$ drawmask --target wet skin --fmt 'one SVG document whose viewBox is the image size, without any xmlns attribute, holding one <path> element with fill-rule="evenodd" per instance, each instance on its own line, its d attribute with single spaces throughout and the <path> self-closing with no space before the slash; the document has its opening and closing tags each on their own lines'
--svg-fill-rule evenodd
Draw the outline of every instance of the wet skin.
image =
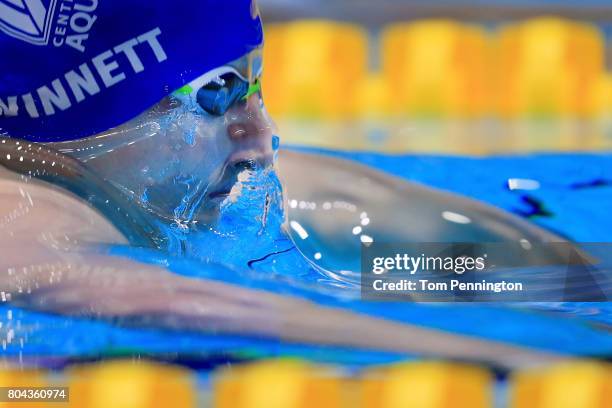
<svg viewBox="0 0 612 408">
<path fill-rule="evenodd" d="M 302 238 L 291 228 L 286 229 L 302 253 L 318 264 L 328 274 L 335 279 L 355 284 L 360 282 L 361 237 L 365 235 L 375 241 L 392 243 L 457 242 L 474 242 L 491 243 L 495 242 L 522 243 L 565 242 L 563 238 L 535 225 L 520 217 L 478 201 L 425 186 L 417 183 L 410 183 L 363 165 L 322 155 L 282 149 L 279 155 L 279 176 L 283 183 L 285 198 L 291 204 L 286 206 L 289 219 L 299 223 L 308 234 L 308 238 Z M 507 250 L 506 258 L 518 257 L 534 265 L 564 265 L 566 261 L 565 255 L 557 251 L 559 247 L 552 246 L 545 251 L 531 251 L 518 245 L 515 251 Z M 299 202 L 312 203 L 316 206 L 301 206 L 294 204 Z M 448 219 L 443 215 L 452 213 L 456 217 Z M 321 255 L 319 261 L 311 257 L 317 253 Z"/>
<path fill-rule="evenodd" d="M 0 245 L 3 255 L 0 259 L 0 290 L 12 304 L 33 309 L 81 317 L 99 318 L 132 324 L 220 333 L 233 333 L 305 343 L 336 345 L 482 361 L 506 367 L 513 367 L 547 363 L 559 357 L 544 353 L 369 317 L 335 308 L 323 307 L 304 300 L 203 279 L 191 279 L 175 275 L 161 268 L 107 255 L 99 250 L 101 244 L 125 244 L 128 240 L 95 210 L 75 197 L 48 184 L 33 180 L 26 182 L 19 176 L 0 168 L 0 212 L 3 216 L 0 226 Z"/>
<path fill-rule="evenodd" d="M 169 222 L 189 223 L 194 221 L 191 212 L 197 205 L 200 221 L 213 222 L 220 203 L 229 193 L 237 178 L 238 173 L 246 167 L 257 165 L 264 167 L 272 165 L 272 138 L 275 126 L 261 107 L 260 94 L 254 94 L 247 100 L 235 104 L 222 116 L 210 116 L 195 107 L 186 107 L 179 99 L 169 96 L 154 107 L 131 121 L 110 131 L 85 141 L 50 144 L 51 147 L 78 160 L 99 177 L 105 180 L 146 211 Z"/>
<path fill-rule="evenodd" d="M 78 152 L 70 143 L 52 146 L 44 155 L 56 164 L 38 162 L 32 177 L 27 177 L 30 170 L 20 158 L 29 152 L 12 140 L 1 145 L 0 190 L 0 290 L 15 305 L 63 314 L 108 319 L 123 324 L 151 325 L 217 333 L 236 333 L 305 343 L 337 345 L 483 361 L 508 367 L 545 363 L 558 357 L 541 352 L 422 328 L 317 305 L 308 301 L 208 280 L 181 277 L 161 268 L 105 254 L 101 247 L 105 244 L 159 244 L 144 220 L 137 219 L 141 210 L 172 221 L 187 215 L 175 211 L 178 203 L 167 190 L 177 176 L 198 174 L 199 203 L 204 207 L 197 215 L 206 222 L 213 222 L 220 202 L 226 197 L 245 163 L 271 164 L 273 124 L 262 109 L 259 95 L 254 95 L 248 101 L 235 106 L 224 115 L 211 121 L 183 111 L 163 132 L 154 125 L 170 111 L 180 108 L 171 97 L 134 121 L 93 139 L 92 145 L 103 144 L 106 148 L 91 155 L 87 149 Z M 330 176 L 328 163 L 317 158 L 296 158 L 282 164 L 287 168 L 286 184 L 290 192 L 299 192 L 304 197 L 317 193 L 318 186 L 302 182 Z M 127 132 L 135 142 L 124 149 L 114 148 Z M 186 130 L 194 131 L 194 140 L 185 139 Z M 113 219 L 118 208 L 123 215 L 120 220 Z M 144 203 L 142 196 L 148 190 L 150 200 Z M 70 154 L 72 158 L 60 154 L 54 149 Z M 327 189 L 333 178 L 321 185 Z M 311 191 L 298 190 L 304 185 Z M 143 230 L 134 234 L 139 225 Z"/>
</svg>

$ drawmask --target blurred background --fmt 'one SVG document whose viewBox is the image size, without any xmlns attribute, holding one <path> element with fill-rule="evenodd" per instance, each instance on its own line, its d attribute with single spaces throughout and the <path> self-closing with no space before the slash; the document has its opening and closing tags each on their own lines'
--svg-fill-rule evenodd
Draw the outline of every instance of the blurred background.
<svg viewBox="0 0 612 408">
<path fill-rule="evenodd" d="M 612 145 L 610 111 L 612 104 L 612 3 L 603 0 L 489 1 L 333 0 L 259 0 L 266 33 L 264 87 L 266 105 L 279 125 L 281 135 L 286 143 L 343 149 L 394 152 L 428 152 L 482 154 L 510 152 L 609 149 Z"/>
<path fill-rule="evenodd" d="M 496 0 L 492 1 L 330 0 L 258 0 L 266 30 L 264 86 L 265 104 L 278 124 L 283 144 L 348 152 L 344 156 L 387 171 L 394 175 L 482 200 L 525 218 L 577 242 L 612 242 L 609 206 L 612 195 L 612 0 Z M 480 313 L 485 306 L 477 306 L 464 314 L 455 314 L 460 305 L 416 307 L 409 318 L 419 325 L 473 335 L 486 339 L 499 337 L 510 343 L 582 357 L 586 360 L 508 373 L 489 367 L 451 362 L 412 361 L 364 368 L 354 363 L 356 352 L 318 349 L 305 359 L 348 362 L 331 366 L 290 359 L 262 361 L 255 345 L 214 338 L 208 347 L 222 350 L 208 362 L 191 356 L 152 356 L 174 365 L 146 361 L 148 354 L 115 348 L 117 361 L 74 361 L 79 364 L 63 373 L 0 368 L 0 386 L 70 386 L 70 403 L 42 403 L 37 406 L 153 408 L 157 407 L 225 407 L 276 408 L 333 407 L 606 408 L 612 406 L 611 302 L 580 304 L 567 301 L 522 314 L 506 314 L 500 306 Z M 283 357 L 301 354 L 278 343 L 269 355 Z M 140 337 L 140 346 L 158 347 L 152 337 Z M 523 190 L 511 186 L 513 181 L 527 181 L 532 186 Z M 530 155 L 535 152 L 574 152 L 562 155 Z M 189 344 L 189 338 L 171 338 L 177 344 Z M 36 362 L 53 367 L 54 360 Z M 61 321 L 51 328 L 60 334 Z M 0 407 L 24 405 L 0 402 Z"/>
</svg>

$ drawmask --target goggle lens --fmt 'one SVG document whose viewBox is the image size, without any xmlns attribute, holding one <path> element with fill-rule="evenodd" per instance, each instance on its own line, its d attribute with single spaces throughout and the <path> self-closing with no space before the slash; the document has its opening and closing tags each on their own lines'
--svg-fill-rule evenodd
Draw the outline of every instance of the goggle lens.
<svg viewBox="0 0 612 408">
<path fill-rule="evenodd" d="M 256 80 L 252 85 L 242 79 L 237 75 L 233 73 L 226 73 L 217 80 L 209 83 L 201 87 L 197 92 L 196 99 L 201 108 L 211 115 L 218 116 L 222 116 L 236 103 L 240 101 L 244 101 L 254 94 L 260 92 L 261 88 L 259 80 Z"/>
</svg>

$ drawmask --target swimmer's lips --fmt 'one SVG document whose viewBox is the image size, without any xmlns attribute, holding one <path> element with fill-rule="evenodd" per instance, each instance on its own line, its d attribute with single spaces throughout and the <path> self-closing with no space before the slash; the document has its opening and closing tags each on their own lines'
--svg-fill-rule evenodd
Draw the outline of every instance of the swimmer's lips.
<svg viewBox="0 0 612 408">
<path fill-rule="evenodd" d="M 222 201 L 229 196 L 233 187 L 237 182 L 239 173 L 245 170 L 254 169 L 255 163 L 250 160 L 238 160 L 236 161 L 230 161 L 228 165 L 226 166 L 222 177 L 216 184 L 212 186 L 211 191 L 206 194 L 206 200 L 216 202 Z"/>
<path fill-rule="evenodd" d="M 206 196 L 206 199 L 212 201 L 222 201 L 230 195 L 233 187 L 238 181 L 238 175 L 243 171 L 254 170 L 258 168 L 264 168 L 271 165 L 272 161 L 272 155 L 263 153 L 259 150 L 254 149 L 250 150 L 243 150 L 235 153 L 231 156 L 222 178 Z"/>
<path fill-rule="evenodd" d="M 224 189 L 226 190 L 221 190 L 210 193 L 207 197 L 207 199 L 212 200 L 217 200 L 217 201 L 221 200 L 221 201 L 228 197 L 231 191 L 231 189 Z"/>
<path fill-rule="evenodd" d="M 211 187 L 209 192 L 206 193 L 205 200 L 206 201 L 214 203 L 216 205 L 228 197 L 230 193 L 232 188 L 237 181 L 237 172 L 235 176 L 229 179 L 224 175 L 223 179 Z"/>
</svg>

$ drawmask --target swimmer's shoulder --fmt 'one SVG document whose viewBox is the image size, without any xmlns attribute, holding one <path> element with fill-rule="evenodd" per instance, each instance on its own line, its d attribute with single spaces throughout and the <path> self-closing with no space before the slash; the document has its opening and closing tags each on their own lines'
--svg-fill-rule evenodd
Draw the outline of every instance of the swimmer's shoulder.
<svg viewBox="0 0 612 408">
<path fill-rule="evenodd" d="M 85 202 L 67 191 L 48 183 L 14 173 L 0 166 L 0 231 L 5 237 L 18 235 L 22 237 L 30 237 L 34 239 L 44 234 L 63 237 L 94 243 L 126 243 L 125 239 L 121 233 L 99 213 Z"/>
</svg>

